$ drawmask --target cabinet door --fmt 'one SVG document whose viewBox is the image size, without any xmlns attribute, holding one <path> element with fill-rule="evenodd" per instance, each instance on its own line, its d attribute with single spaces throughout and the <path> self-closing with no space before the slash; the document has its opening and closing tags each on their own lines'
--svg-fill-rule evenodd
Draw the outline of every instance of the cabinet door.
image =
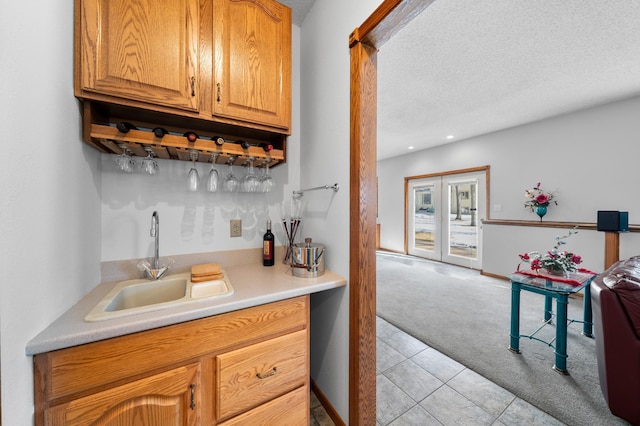
<svg viewBox="0 0 640 426">
<path fill-rule="evenodd" d="M 80 12 L 80 91 L 94 93 L 189 110 L 196 110 L 198 105 L 198 81 L 199 5 L 198 0 L 77 0 L 81 3 Z"/>
<path fill-rule="evenodd" d="M 199 364 L 191 364 L 97 393 L 56 406 L 45 411 L 45 425 L 82 426 L 86 425 L 137 426 L 153 425 L 158 426 L 196 425 L 200 422 L 200 377 Z"/>
<path fill-rule="evenodd" d="M 273 0 L 214 0 L 214 82 L 213 109 L 214 115 L 248 122 L 268 125 L 288 130 L 290 126 L 291 114 L 291 10 Z"/>
</svg>

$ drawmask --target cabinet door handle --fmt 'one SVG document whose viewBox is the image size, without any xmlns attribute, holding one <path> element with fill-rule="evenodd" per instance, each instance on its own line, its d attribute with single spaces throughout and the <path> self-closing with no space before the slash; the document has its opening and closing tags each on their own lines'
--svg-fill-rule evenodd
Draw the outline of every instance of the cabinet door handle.
<svg viewBox="0 0 640 426">
<path fill-rule="evenodd" d="M 193 384 L 190 384 L 190 399 L 191 397 L 190 403 L 190 407 L 193 411 L 195 408 L 195 384 L 191 383 Z"/>
<path fill-rule="evenodd" d="M 221 87 L 220 83 L 217 83 L 217 102 L 221 102 Z"/>
<path fill-rule="evenodd" d="M 272 367 L 274 368 L 270 371 L 264 374 L 264 375 L 260 373 L 256 373 L 256 377 L 257 377 L 262 380 L 275 375 L 277 371 L 277 367 Z"/>
<path fill-rule="evenodd" d="M 190 80 L 191 84 L 191 96 L 194 97 L 195 97 L 195 77 L 192 76 Z"/>
</svg>

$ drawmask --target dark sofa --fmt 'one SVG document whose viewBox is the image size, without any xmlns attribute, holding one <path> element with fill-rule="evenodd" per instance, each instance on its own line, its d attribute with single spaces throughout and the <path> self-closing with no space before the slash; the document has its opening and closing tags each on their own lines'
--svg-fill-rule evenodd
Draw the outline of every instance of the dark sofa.
<svg viewBox="0 0 640 426">
<path fill-rule="evenodd" d="M 613 414 L 635 425 L 640 425 L 640 255 L 616 263 L 595 279 L 591 285 L 591 294 L 600 386 L 610 409 Z"/>
</svg>

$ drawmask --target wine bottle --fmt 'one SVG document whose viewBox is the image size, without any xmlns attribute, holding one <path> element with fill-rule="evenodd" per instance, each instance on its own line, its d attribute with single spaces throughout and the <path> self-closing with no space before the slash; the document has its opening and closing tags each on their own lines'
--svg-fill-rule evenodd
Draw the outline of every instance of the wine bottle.
<svg viewBox="0 0 640 426">
<path fill-rule="evenodd" d="M 133 124 L 129 122 L 120 122 L 116 124 L 116 126 L 119 132 L 127 134 L 130 130 L 137 130 L 137 127 Z"/>
<path fill-rule="evenodd" d="M 271 231 L 271 222 L 269 219 L 267 222 L 267 229 L 264 235 L 263 240 L 263 266 L 274 266 L 274 235 Z"/>
<path fill-rule="evenodd" d="M 221 146 L 225 143 L 225 139 L 219 136 L 213 136 L 211 139 L 217 144 L 215 145 Z"/>
<path fill-rule="evenodd" d="M 164 128 L 160 127 L 156 127 L 152 129 L 152 131 L 156 137 L 161 138 L 170 133 Z"/>
<path fill-rule="evenodd" d="M 187 138 L 188 142 L 194 143 L 199 137 L 195 132 L 191 131 L 186 131 L 183 136 L 186 138 Z"/>
</svg>

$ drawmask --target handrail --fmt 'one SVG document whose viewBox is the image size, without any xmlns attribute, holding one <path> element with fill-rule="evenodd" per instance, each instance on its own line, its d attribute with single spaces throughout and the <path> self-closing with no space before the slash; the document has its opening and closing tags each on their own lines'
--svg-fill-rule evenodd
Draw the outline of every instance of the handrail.
<svg viewBox="0 0 640 426">
<path fill-rule="evenodd" d="M 486 225 L 520 226 L 527 227 L 565 228 L 572 228 L 576 226 L 580 229 L 585 230 L 597 230 L 597 224 L 589 222 L 570 222 L 548 221 L 526 220 L 493 219 L 483 219 L 482 223 Z M 629 225 L 629 229 L 628 232 L 640 232 L 640 225 Z"/>
</svg>

